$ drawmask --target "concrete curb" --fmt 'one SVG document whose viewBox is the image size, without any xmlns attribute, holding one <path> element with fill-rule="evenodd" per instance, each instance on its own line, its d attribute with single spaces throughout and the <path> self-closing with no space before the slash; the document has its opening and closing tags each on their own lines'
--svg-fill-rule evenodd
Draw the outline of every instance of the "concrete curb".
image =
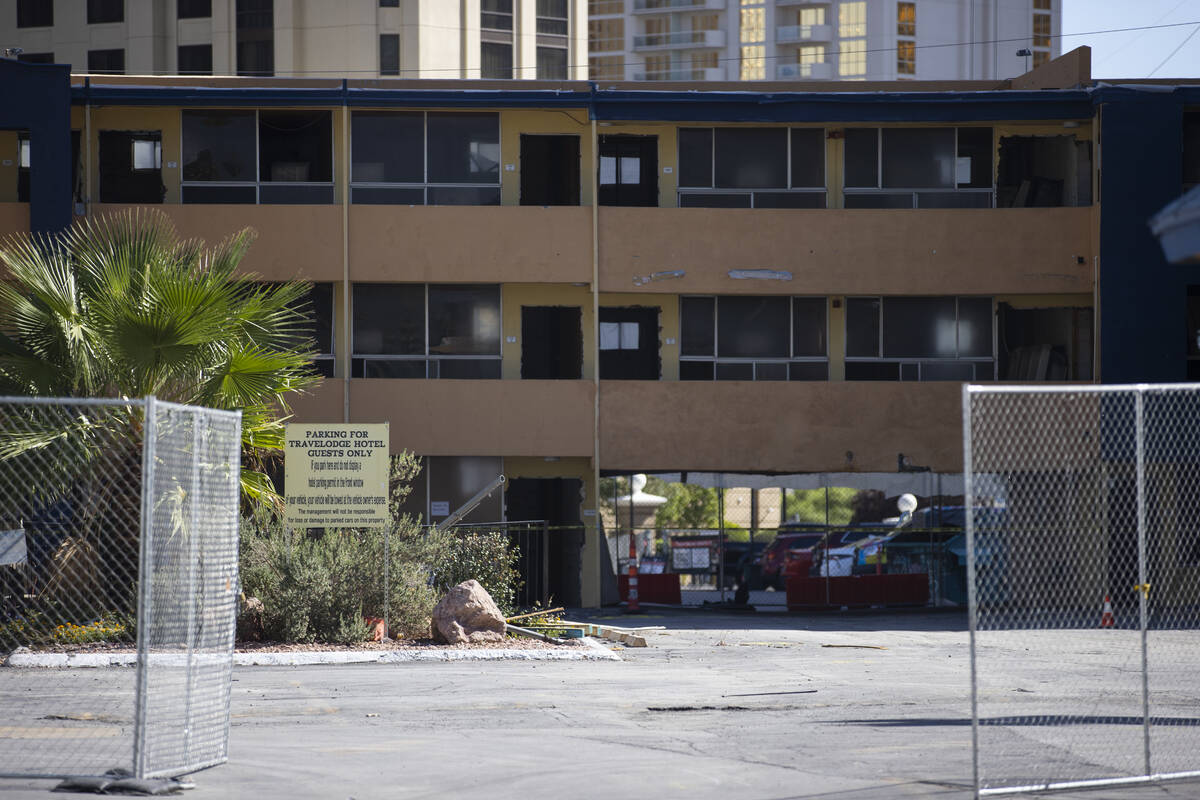
<svg viewBox="0 0 1200 800">
<path fill-rule="evenodd" d="M 585 637 L 582 641 L 585 646 L 561 650 L 541 649 L 491 649 L 469 650 L 429 648 L 368 651 L 308 651 L 278 652 L 258 651 L 233 653 L 234 666 L 300 666 L 326 664 L 347 664 L 519 660 L 528 661 L 622 661 L 617 654 L 593 639 Z M 133 653 L 82 653 L 78 654 L 13 652 L 4 663 L 9 668 L 79 668 L 130 667 L 136 665 L 137 655 Z M 183 663 L 187 657 L 172 653 L 168 658 L 173 662 Z M 211 659 L 211 654 L 200 657 Z"/>
</svg>

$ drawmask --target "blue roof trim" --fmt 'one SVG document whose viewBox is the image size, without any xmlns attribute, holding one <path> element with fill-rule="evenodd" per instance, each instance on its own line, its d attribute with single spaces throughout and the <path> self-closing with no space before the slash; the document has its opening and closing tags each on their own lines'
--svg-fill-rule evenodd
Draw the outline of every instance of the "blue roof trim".
<svg viewBox="0 0 1200 800">
<path fill-rule="evenodd" d="M 539 90 L 407 89 L 350 88 L 345 80 L 340 85 L 326 88 L 135 86 L 90 85 L 71 87 L 72 103 L 102 105 L 212 107 L 293 107 L 504 108 L 587 109 L 592 118 L 603 121 L 699 121 L 806 122 L 997 121 L 1015 119 L 1075 119 L 1092 117 L 1095 105 L 1107 102 L 1126 102 L 1172 94 L 1184 102 L 1200 104 L 1200 86 L 1101 86 L 1086 90 L 901 92 L 801 92 L 609 90 Z"/>
</svg>

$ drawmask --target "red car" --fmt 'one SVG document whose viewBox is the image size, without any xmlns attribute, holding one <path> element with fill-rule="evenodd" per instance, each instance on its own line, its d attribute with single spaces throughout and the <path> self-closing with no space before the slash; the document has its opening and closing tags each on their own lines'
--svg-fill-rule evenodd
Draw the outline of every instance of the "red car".
<svg viewBox="0 0 1200 800">
<path fill-rule="evenodd" d="M 811 567 L 813 549 L 822 543 L 827 533 L 825 526 L 811 523 L 794 523 L 779 528 L 775 539 L 767 547 L 760 558 L 762 577 L 765 586 L 782 589 L 784 584 L 784 568 L 790 559 L 804 559 L 806 554 Z"/>
</svg>

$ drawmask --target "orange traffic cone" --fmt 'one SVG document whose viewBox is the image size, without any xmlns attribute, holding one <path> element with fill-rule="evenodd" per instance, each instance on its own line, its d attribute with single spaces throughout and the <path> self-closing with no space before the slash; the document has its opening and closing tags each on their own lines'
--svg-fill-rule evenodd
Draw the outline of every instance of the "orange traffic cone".
<svg viewBox="0 0 1200 800">
<path fill-rule="evenodd" d="M 1113 628 L 1116 626 L 1115 619 L 1109 595 L 1105 595 L 1102 615 L 1100 625 L 1101 628 Z"/>
</svg>

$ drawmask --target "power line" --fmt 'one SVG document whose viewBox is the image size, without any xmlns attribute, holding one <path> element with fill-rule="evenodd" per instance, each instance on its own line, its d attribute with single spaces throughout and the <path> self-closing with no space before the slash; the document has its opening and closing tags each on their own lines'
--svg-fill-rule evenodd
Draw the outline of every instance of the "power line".
<svg viewBox="0 0 1200 800">
<path fill-rule="evenodd" d="M 1151 77 L 1178 53 L 1181 48 L 1189 41 L 1193 38 L 1200 29 L 1200 25 L 1197 26 L 1161 63 L 1146 76 Z"/>
</svg>

